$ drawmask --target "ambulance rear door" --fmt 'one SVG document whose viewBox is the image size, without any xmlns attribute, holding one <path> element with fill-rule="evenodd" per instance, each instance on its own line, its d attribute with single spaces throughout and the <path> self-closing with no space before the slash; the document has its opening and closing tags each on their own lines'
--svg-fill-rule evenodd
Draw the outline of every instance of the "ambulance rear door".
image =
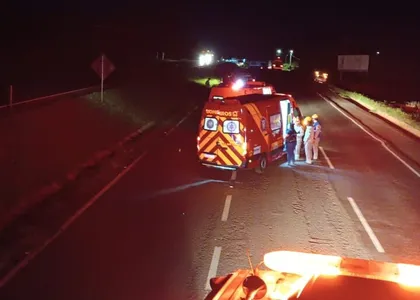
<svg viewBox="0 0 420 300">
<path fill-rule="evenodd" d="M 199 155 L 201 160 L 222 167 L 239 168 L 243 163 L 244 157 L 243 153 L 246 151 L 246 146 L 244 128 L 241 118 L 241 105 L 227 105 L 221 104 L 219 105 L 213 105 L 211 109 L 205 109 L 203 116 L 201 130 L 199 138 Z"/>
<path fill-rule="evenodd" d="M 293 121 L 291 113 L 292 110 L 290 101 L 288 100 L 290 99 L 285 99 L 280 101 L 280 106 L 282 118 L 282 125 L 283 137 L 285 137 L 287 131 L 290 127 Z"/>
</svg>

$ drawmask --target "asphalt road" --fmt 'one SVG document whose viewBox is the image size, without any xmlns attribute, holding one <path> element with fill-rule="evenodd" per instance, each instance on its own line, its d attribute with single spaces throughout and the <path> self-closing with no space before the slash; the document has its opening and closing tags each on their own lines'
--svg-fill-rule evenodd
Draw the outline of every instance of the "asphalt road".
<svg viewBox="0 0 420 300">
<path fill-rule="evenodd" d="M 294 93 L 305 115 L 318 113 L 324 129 L 321 145 L 326 155 L 320 154 L 320 161 L 310 166 L 300 163 L 294 168 L 287 168 L 283 162 L 270 166 L 263 176 L 249 171 L 235 173 L 204 168 L 196 163 L 196 135 L 199 113 L 193 114 L 155 148 L 149 150 L 148 154 L 59 237 L 0 290 L 0 299 L 204 299 L 208 275 L 224 274 L 248 266 L 246 254 L 249 249 L 254 263 L 259 262 L 267 251 L 283 249 L 398 262 L 419 262 L 420 230 L 419 178 L 377 142 L 312 90 L 300 88 Z"/>
</svg>

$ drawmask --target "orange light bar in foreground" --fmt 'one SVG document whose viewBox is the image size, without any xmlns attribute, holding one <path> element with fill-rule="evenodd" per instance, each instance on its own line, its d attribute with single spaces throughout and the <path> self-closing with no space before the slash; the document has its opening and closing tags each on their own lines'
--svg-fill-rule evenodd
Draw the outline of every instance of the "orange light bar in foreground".
<svg viewBox="0 0 420 300">
<path fill-rule="evenodd" d="M 340 275 L 395 282 L 401 285 L 420 288 L 420 266 L 414 265 L 390 263 L 391 262 L 380 262 L 334 256 L 306 253 L 286 251 L 277 251 L 265 254 L 264 259 L 264 264 L 269 268 L 278 272 L 296 274 L 303 276 L 315 276 L 325 275 L 323 276 Z"/>
</svg>

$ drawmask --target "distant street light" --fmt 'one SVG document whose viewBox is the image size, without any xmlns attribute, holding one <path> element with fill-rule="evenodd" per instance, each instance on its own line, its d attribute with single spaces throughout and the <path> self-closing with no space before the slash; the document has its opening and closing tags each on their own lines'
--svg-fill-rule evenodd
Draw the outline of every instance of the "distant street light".
<svg viewBox="0 0 420 300">
<path fill-rule="evenodd" d="M 281 55 L 282 51 L 281 49 L 277 49 L 276 52 L 278 56 Z"/>
<path fill-rule="evenodd" d="M 295 51 L 291 50 L 288 52 L 290 52 L 290 56 L 289 61 L 290 66 L 291 66 L 293 53 Z"/>
<path fill-rule="evenodd" d="M 379 55 L 381 53 L 378 51 L 377 50 L 376 55 Z"/>
</svg>

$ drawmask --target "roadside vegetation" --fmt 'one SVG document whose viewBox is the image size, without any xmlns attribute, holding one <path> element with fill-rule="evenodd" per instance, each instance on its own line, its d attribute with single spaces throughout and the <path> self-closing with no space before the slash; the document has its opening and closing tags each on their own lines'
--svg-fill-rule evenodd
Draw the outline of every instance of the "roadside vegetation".
<svg viewBox="0 0 420 300">
<path fill-rule="evenodd" d="M 394 106 L 384 101 L 380 101 L 374 100 L 360 93 L 352 91 L 345 90 L 340 88 L 334 87 L 335 92 L 337 92 L 341 97 L 350 99 L 358 103 L 367 108 L 373 112 L 380 114 L 386 115 L 394 118 L 401 122 L 405 123 L 411 126 L 416 129 L 420 130 L 420 102 L 413 101 L 409 102 L 402 106 Z"/>
<path fill-rule="evenodd" d="M 218 78 L 212 77 L 205 77 L 203 78 L 194 78 L 190 79 L 191 81 L 196 83 L 200 85 L 206 86 L 206 81 L 207 83 L 208 78 L 212 78 L 210 80 L 210 87 L 212 87 L 220 84 L 221 82 L 222 81 Z"/>
<path fill-rule="evenodd" d="M 86 99 L 94 106 L 99 107 L 106 110 L 110 115 L 114 115 L 129 121 L 137 125 L 142 125 L 151 120 L 153 116 L 147 115 L 151 112 L 146 111 L 144 107 L 139 107 L 139 104 L 145 104 L 143 103 L 137 103 L 130 98 L 124 97 L 120 91 L 116 89 L 106 90 L 104 92 L 103 101 L 101 101 L 101 93 L 97 92 L 90 94 L 84 97 Z"/>
<path fill-rule="evenodd" d="M 298 62 L 294 62 L 296 61 L 292 62 L 291 64 L 286 62 L 284 63 L 283 64 L 283 69 L 281 70 L 286 71 L 292 71 L 298 68 L 299 68 L 299 66 Z"/>
</svg>

